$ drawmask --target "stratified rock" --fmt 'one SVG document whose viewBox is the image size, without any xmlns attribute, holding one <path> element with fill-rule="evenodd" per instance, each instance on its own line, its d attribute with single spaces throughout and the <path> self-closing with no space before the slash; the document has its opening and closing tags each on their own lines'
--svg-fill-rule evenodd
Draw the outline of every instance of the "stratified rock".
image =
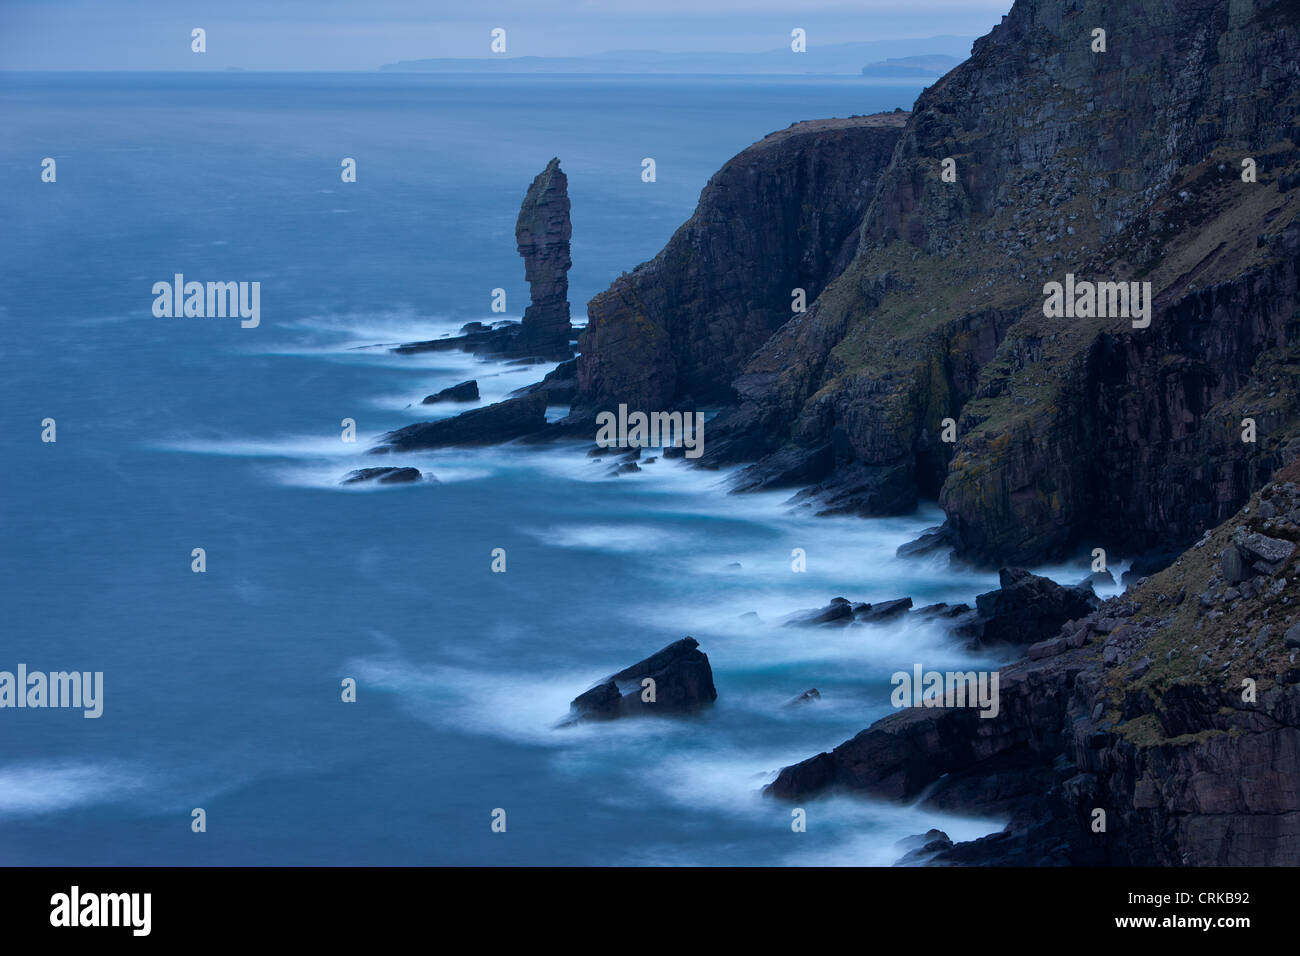
<svg viewBox="0 0 1300 956">
<path fill-rule="evenodd" d="M 855 619 L 860 622 L 873 624 L 880 623 L 902 616 L 912 607 L 914 601 L 909 597 L 866 605 L 859 610 L 855 610 Z"/>
<path fill-rule="evenodd" d="M 793 614 L 784 622 L 784 626 L 810 626 L 827 625 L 842 626 L 851 622 L 854 617 L 853 605 L 846 599 L 842 597 L 835 597 L 827 607 L 821 609 L 798 611 Z"/>
<path fill-rule="evenodd" d="M 566 405 L 571 403 L 576 392 L 577 382 L 576 370 L 577 360 L 573 359 L 562 363 L 545 376 L 541 382 L 531 384 L 515 391 L 512 395 L 522 395 L 540 392 L 545 394 L 549 405 Z"/>
<path fill-rule="evenodd" d="M 984 620 L 982 636 L 983 643 L 1033 643 L 1059 630 L 1066 622 L 1089 614 L 1099 602 L 1089 588 L 1063 587 L 1045 577 L 1038 576 L 1022 569 L 1004 568 L 999 572 L 1000 589 L 977 596 L 977 608 Z"/>
<path fill-rule="evenodd" d="M 569 715 L 560 724 L 565 725 L 588 720 L 605 720 L 628 716 L 681 714 L 695 711 L 715 701 L 717 696 L 707 655 L 698 650 L 698 641 L 688 637 L 669 645 L 655 654 L 601 681 L 572 701 Z M 643 700 L 651 687 L 643 682 L 653 680 L 654 701 Z"/>
<path fill-rule="evenodd" d="M 529 284 L 531 301 L 523 317 L 520 346 L 535 349 L 537 354 L 570 354 L 569 341 L 571 333 L 567 273 L 571 265 L 570 250 L 571 228 L 567 178 L 560 168 L 558 158 L 554 158 L 530 185 L 521 207 L 516 226 L 518 250 L 525 263 L 525 276 Z"/>
<path fill-rule="evenodd" d="M 376 481 L 383 484 L 412 482 L 421 480 L 422 474 L 418 469 L 411 467 L 372 467 L 352 471 L 342 480 L 341 484 L 351 484 L 369 481 Z"/>
<path fill-rule="evenodd" d="M 925 530 L 917 539 L 899 546 L 896 550 L 896 557 L 920 557 L 953 547 L 955 538 L 950 528 L 946 524 Z"/>
<path fill-rule="evenodd" d="M 476 401 L 480 397 L 477 380 L 469 380 L 444 389 L 437 393 L 426 397 L 421 404 L 434 404 L 446 401 L 461 402 Z"/>
<path fill-rule="evenodd" d="M 546 398 L 540 394 L 511 399 L 481 408 L 469 410 L 455 417 L 435 422 L 417 423 L 386 434 L 383 439 L 385 445 L 399 451 L 462 445 L 490 444 L 506 441 L 540 431 L 546 427 Z M 382 446 L 375 451 L 388 450 Z"/>
</svg>

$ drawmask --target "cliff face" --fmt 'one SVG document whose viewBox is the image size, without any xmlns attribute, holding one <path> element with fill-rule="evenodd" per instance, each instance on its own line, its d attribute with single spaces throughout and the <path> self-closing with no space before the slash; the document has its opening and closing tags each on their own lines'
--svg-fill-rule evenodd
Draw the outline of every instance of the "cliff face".
<svg viewBox="0 0 1300 956">
<path fill-rule="evenodd" d="M 727 285 L 736 262 L 771 257 L 742 277 L 789 268 L 799 257 L 792 248 L 747 246 L 721 225 L 714 194 L 706 189 L 699 212 L 660 256 L 592 302 L 579 379 L 590 396 L 624 395 L 650 405 L 719 396 L 730 369 L 736 401 L 711 425 L 709 462 L 752 462 L 739 487 L 808 486 L 824 511 L 885 514 L 909 511 L 920 495 L 938 495 L 966 556 L 991 563 L 1032 563 L 1094 545 L 1123 550 L 1180 546 L 1239 507 L 1300 431 L 1295 368 L 1300 150 L 1300 16 L 1286 0 L 1123 0 L 1018 0 L 1001 25 L 975 44 L 971 57 L 919 97 L 884 170 L 865 171 L 868 199 L 847 266 L 827 270 L 825 287 L 806 314 L 787 316 L 790 275 L 752 292 Z M 1150 326 L 1134 329 L 1130 316 L 1047 318 L 1043 285 L 1069 274 L 1091 281 L 1151 282 Z M 847 161 L 814 137 L 798 157 L 779 157 L 787 176 L 811 163 Z M 771 213 L 755 204 L 733 213 L 755 235 Z M 773 200 L 781 235 L 788 236 L 793 206 Z M 1242 442 L 1242 418 L 1255 419 L 1258 441 Z M 794 187 L 774 170 L 763 174 L 787 196 Z M 1093 29 L 1106 30 L 1106 52 L 1093 52 Z M 1245 158 L 1254 160 L 1257 182 L 1241 180 Z M 710 188 L 734 179 L 741 154 Z M 708 254 L 717 249 L 745 249 L 744 258 Z M 953 182 L 942 176 L 944 159 L 953 159 Z"/>
<path fill-rule="evenodd" d="M 733 158 L 706 184 L 695 212 L 657 257 L 620 278 L 588 304 L 589 324 L 580 341 L 578 405 L 595 411 L 622 402 L 643 410 L 668 409 L 687 402 L 731 401 L 730 381 L 747 358 L 792 315 L 792 290 L 802 288 L 809 305 L 851 258 L 856 247 L 856 231 L 874 192 L 878 176 L 889 160 L 907 113 L 804 122 L 769 136 Z"/>
<path fill-rule="evenodd" d="M 784 769 L 769 790 L 776 797 L 802 801 L 837 789 L 905 801 L 923 795 L 932 806 L 1010 815 L 1006 831 L 938 854 L 934 862 L 1022 864 L 1296 865 L 1300 860 L 1300 607 L 1295 601 L 1300 532 L 1300 464 L 1291 464 L 1232 519 L 1206 535 L 1167 569 L 1031 648 L 1028 659 L 1000 669 L 1000 714 L 989 720 L 971 709 L 907 709 L 888 717 L 834 750 Z M 1097 809 L 1105 812 L 1104 829 L 1096 829 Z"/>
<path fill-rule="evenodd" d="M 567 193 L 567 177 L 560 168 L 558 158 L 553 158 L 531 184 L 522 203 L 516 226 L 518 253 L 524 258 L 526 279 L 529 284 L 531 301 L 524 315 L 519 337 L 519 347 L 540 354 L 548 353 L 569 356 L 570 319 L 567 272 L 571 266 L 570 249 L 571 234 L 570 203 Z"/>
</svg>

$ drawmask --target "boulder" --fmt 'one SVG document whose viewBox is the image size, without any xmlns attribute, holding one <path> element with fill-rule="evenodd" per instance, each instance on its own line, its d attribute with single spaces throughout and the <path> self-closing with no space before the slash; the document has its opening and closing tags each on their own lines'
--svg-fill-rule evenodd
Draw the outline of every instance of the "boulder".
<svg viewBox="0 0 1300 956">
<path fill-rule="evenodd" d="M 714 702 L 717 696 L 707 655 L 698 650 L 698 642 L 689 636 L 669 645 L 651 656 L 599 682 L 571 702 L 569 715 L 561 722 L 561 726 L 589 720 L 606 720 L 629 716 L 681 714 L 693 712 Z M 653 688 L 653 702 L 642 699 Z M 653 681 L 653 685 L 645 684 L 646 679 Z"/>
<path fill-rule="evenodd" d="M 1220 560 L 1220 569 L 1225 581 L 1230 584 L 1236 584 L 1244 580 L 1249 576 L 1241 552 L 1235 545 L 1229 544 L 1222 554 Z"/>
<path fill-rule="evenodd" d="M 1264 573 L 1274 573 L 1291 557 L 1295 550 L 1295 544 L 1290 541 L 1269 537 L 1259 533 L 1253 533 L 1246 536 L 1240 544 L 1240 549 L 1246 559 L 1251 562 L 1258 568 L 1261 563 L 1267 569 Z"/>
</svg>

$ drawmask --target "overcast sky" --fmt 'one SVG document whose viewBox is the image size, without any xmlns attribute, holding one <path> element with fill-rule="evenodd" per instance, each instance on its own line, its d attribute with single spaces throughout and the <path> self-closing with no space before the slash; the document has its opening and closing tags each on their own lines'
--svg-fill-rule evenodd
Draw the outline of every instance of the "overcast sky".
<svg viewBox="0 0 1300 956">
<path fill-rule="evenodd" d="M 815 44 L 951 34 L 981 36 L 1011 7 L 1011 0 L 657 0 L 207 0 L 0 0 L 0 70 L 179 70 L 239 68 L 254 70 L 368 70 L 394 61 L 434 57 L 485 57 L 493 27 L 507 29 L 508 55 L 578 55 L 624 49 L 755 52 L 787 46 L 792 27 L 805 28 L 810 49 Z M 190 32 L 195 26 L 207 30 L 207 55 L 200 57 L 190 52 Z"/>
</svg>

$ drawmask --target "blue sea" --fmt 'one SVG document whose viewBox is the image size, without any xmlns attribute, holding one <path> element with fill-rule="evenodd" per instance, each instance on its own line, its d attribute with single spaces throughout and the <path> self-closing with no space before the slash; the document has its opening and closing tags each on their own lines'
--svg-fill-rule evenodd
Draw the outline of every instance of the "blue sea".
<svg viewBox="0 0 1300 956">
<path fill-rule="evenodd" d="M 0 499 L 1 669 L 103 671 L 103 716 L 58 709 L 0 709 L 0 864 L 686 864 L 892 864 L 900 838 L 938 826 L 958 840 L 997 830 L 1004 823 L 843 797 L 809 804 L 806 833 L 792 832 L 791 808 L 759 794 L 781 767 L 832 747 L 891 711 L 889 675 L 899 669 L 997 666 L 916 622 L 840 631 L 781 627 L 783 616 L 830 600 L 973 601 L 997 576 L 893 557 L 896 547 L 943 518 L 933 505 L 891 520 L 818 519 L 780 494 L 729 496 L 727 475 L 664 459 L 616 479 L 584 453 L 591 443 L 442 451 L 409 456 L 436 484 L 340 487 L 348 470 L 382 462 L 363 453 L 383 431 L 451 412 L 418 407 L 423 396 L 473 376 L 490 403 L 548 371 L 449 353 L 401 356 L 370 346 L 437 337 L 473 320 L 492 321 L 491 290 L 507 290 L 507 318 L 520 318 L 528 298 L 513 228 L 527 184 L 556 155 L 569 178 L 573 226 L 570 298 L 578 322 L 590 297 L 655 253 L 690 215 L 703 185 L 728 158 L 766 134 L 799 120 L 909 107 L 920 88 L 844 78 L 161 74 L 0 74 L 0 316 L 3 320 Z M 571 699 L 599 679 L 689 634 L 712 661 L 719 701 L 699 718 L 625 721 L 555 730 Z M 197 281 L 260 281 L 261 325 L 244 329 L 237 318 L 154 318 L 151 286 L 178 273 Z M 788 709 L 782 703 L 815 686 L 821 702 Z M 806 549 L 807 573 L 791 572 L 791 549 Z M 340 181 L 342 158 L 356 159 L 357 182 Z M 507 573 L 490 571 L 494 548 L 506 549 Z M 644 157 L 656 159 L 657 182 L 641 182 Z M 56 160 L 57 182 L 41 182 L 43 158 Z M 57 441 L 42 442 L 42 420 L 55 419 Z M 194 548 L 206 551 L 206 572 L 190 570 Z M 357 681 L 355 704 L 340 698 L 347 677 Z M 357 442 L 341 440 L 345 418 L 356 421 Z M 206 832 L 191 829 L 194 809 L 205 811 Z"/>
</svg>

